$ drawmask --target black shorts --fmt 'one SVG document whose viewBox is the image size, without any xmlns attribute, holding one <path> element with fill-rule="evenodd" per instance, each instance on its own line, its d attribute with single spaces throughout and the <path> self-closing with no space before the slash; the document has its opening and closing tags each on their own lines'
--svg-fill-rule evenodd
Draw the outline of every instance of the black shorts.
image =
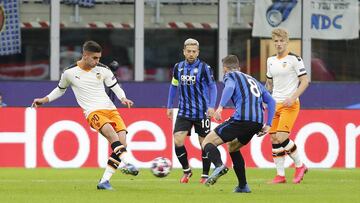
<svg viewBox="0 0 360 203">
<path fill-rule="evenodd" d="M 176 119 L 174 131 L 174 135 L 176 132 L 183 131 L 188 131 L 188 134 L 190 137 L 191 133 L 191 129 L 193 125 L 195 129 L 195 131 L 200 137 L 204 137 L 210 132 L 211 122 L 209 118 L 195 120 L 189 119 L 182 117 L 177 117 Z"/>
<path fill-rule="evenodd" d="M 253 136 L 261 130 L 263 125 L 260 123 L 249 121 L 240 121 L 230 118 L 230 119 L 221 124 L 215 128 L 215 131 L 220 138 L 224 141 L 224 143 L 231 141 L 237 138 L 238 140 L 241 144 L 245 145 L 251 140 Z"/>
</svg>

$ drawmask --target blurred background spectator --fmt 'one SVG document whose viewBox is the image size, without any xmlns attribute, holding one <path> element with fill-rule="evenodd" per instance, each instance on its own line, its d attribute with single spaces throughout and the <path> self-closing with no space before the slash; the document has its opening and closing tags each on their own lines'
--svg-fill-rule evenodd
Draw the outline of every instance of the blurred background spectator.
<svg viewBox="0 0 360 203">
<path fill-rule="evenodd" d="M 7 104 L 3 102 L 3 97 L 1 92 L 0 94 L 0 107 L 6 107 L 7 105 Z"/>
</svg>

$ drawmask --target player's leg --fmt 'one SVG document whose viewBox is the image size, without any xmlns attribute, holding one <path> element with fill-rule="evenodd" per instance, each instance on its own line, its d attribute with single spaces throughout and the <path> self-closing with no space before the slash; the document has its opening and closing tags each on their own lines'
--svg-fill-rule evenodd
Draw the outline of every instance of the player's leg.
<svg viewBox="0 0 360 203">
<path fill-rule="evenodd" d="M 113 126 L 108 123 L 105 123 L 100 130 L 101 132 L 107 140 L 111 143 L 111 147 L 114 153 L 120 160 L 126 164 L 130 164 L 131 160 L 129 155 L 126 150 L 126 148 L 120 141 L 118 136 L 113 127 Z M 137 169 L 135 172 L 134 170 L 134 175 L 137 175 L 138 173 Z"/>
<path fill-rule="evenodd" d="M 237 177 L 238 181 L 238 186 L 235 187 L 234 192 L 250 192 L 250 190 L 247 185 L 245 169 L 245 163 L 242 155 L 239 149 L 243 146 L 237 139 L 227 143 L 230 156 L 233 163 L 233 168 Z"/>
<path fill-rule="evenodd" d="M 203 142 L 202 143 L 202 147 L 205 152 L 207 156 L 215 166 L 215 168 L 213 172 L 208 178 L 205 183 L 207 185 L 211 185 L 215 184 L 218 178 L 227 173 L 228 169 L 223 163 L 221 159 L 220 151 L 218 150 L 217 146 L 223 144 L 224 142 L 218 135 L 215 131 L 211 131 L 205 138 Z"/>
<path fill-rule="evenodd" d="M 185 145 L 184 146 L 185 139 L 190 132 L 192 126 L 192 122 L 191 121 L 184 118 L 177 117 L 175 124 L 174 133 L 174 138 L 175 152 L 179 161 L 182 166 L 184 174 L 180 180 L 181 183 L 188 183 L 189 179 L 192 175 L 192 172 L 190 167 L 189 166 L 187 155 L 187 151 Z"/>
<path fill-rule="evenodd" d="M 126 174 L 130 174 L 134 175 L 134 173 L 132 173 L 131 169 L 133 169 L 132 165 L 128 166 L 122 163 L 120 159 L 114 152 L 112 152 L 109 158 L 102 178 L 100 182 L 110 181 L 110 180 L 112 176 L 116 171 L 116 169 L 120 168 L 122 172 Z M 112 122 L 111 124 L 116 132 L 120 142 L 126 149 L 127 146 L 126 138 L 127 130 L 126 132 L 126 127 L 123 120 L 119 114 L 117 110 L 107 111 L 107 118 L 111 120 Z M 119 166 L 122 164 L 122 167 Z"/>
<path fill-rule="evenodd" d="M 120 162 L 118 166 L 118 170 L 119 168 L 123 174 L 127 174 L 135 176 L 138 174 L 138 170 L 133 164 L 129 163 Z M 126 147 L 127 147 L 126 137 L 127 131 L 123 130 L 118 132 L 117 132 L 119 139 L 120 142 Z M 114 154 L 113 152 L 112 155 Z"/>
<path fill-rule="evenodd" d="M 239 123 L 231 118 L 218 126 L 206 136 L 202 144 L 202 147 L 208 157 L 215 166 L 216 167 L 211 175 L 210 175 L 205 184 L 210 185 L 216 183 L 217 179 L 223 175 L 227 173 L 228 169 L 222 162 L 219 150 L 218 151 L 217 146 L 223 143 L 229 142 L 237 138 L 238 134 L 241 130 L 237 124 Z"/>
<path fill-rule="evenodd" d="M 238 181 L 238 185 L 235 187 L 234 192 L 241 193 L 250 193 L 251 191 L 247 183 L 246 177 L 245 162 L 241 153 L 240 149 L 244 146 L 249 143 L 253 136 L 257 133 L 262 129 L 262 124 L 253 122 L 245 121 L 247 122 L 241 122 L 237 125 L 238 129 L 237 138 L 230 142 L 228 142 L 228 148 L 233 164 L 233 168 L 237 177 Z"/>
<path fill-rule="evenodd" d="M 276 184 L 279 183 L 286 183 L 285 172 L 284 164 L 285 160 L 285 153 L 284 149 L 281 145 L 280 143 L 281 143 L 278 139 L 277 132 L 279 124 L 281 112 L 282 110 L 282 104 L 277 104 L 276 107 L 276 111 L 275 115 L 273 119 L 273 123 L 269 133 L 272 145 L 272 155 L 273 159 L 276 169 L 276 175 L 270 183 Z"/>
<path fill-rule="evenodd" d="M 106 166 L 102 177 L 100 181 L 100 183 L 108 181 L 110 181 L 111 178 L 118 168 L 122 168 L 124 167 L 120 167 L 122 163 L 119 157 L 113 152 L 112 152 L 108 159 L 107 166 Z M 123 134 L 126 136 L 126 131 L 121 131 L 117 133 L 119 138 L 120 143 L 126 147 L 127 146 L 126 141 L 126 137 L 125 139 Z M 123 170 L 122 172 L 124 173 Z"/>
<path fill-rule="evenodd" d="M 117 133 L 120 143 L 126 148 L 127 146 L 126 136 L 128 132 L 127 132 L 125 124 L 118 111 L 117 110 L 113 110 L 111 113 L 111 115 L 110 119 L 116 123 L 113 126 L 114 129 Z M 118 167 L 119 168 L 120 168 L 122 173 L 136 176 L 138 174 L 138 170 L 135 166 L 130 163 L 127 163 L 121 162 Z"/>
<path fill-rule="evenodd" d="M 124 123 L 119 115 L 115 109 L 115 111 L 120 119 L 113 119 L 114 112 L 109 110 L 100 110 L 102 111 L 97 111 L 90 114 L 87 119 L 89 123 L 92 127 L 98 131 L 110 142 L 113 149 L 113 153 L 110 156 L 108 160 L 108 164 L 100 181 L 98 185 L 98 189 L 106 189 L 108 190 L 112 188 L 109 182 L 110 178 L 114 174 L 122 159 L 126 163 L 128 159 L 126 155 L 126 140 L 122 140 L 123 143 L 120 142 L 120 139 L 116 131 L 126 134 L 126 129 Z M 123 158 L 118 157 L 122 155 Z M 136 175 L 138 172 L 136 170 Z"/>
<path fill-rule="evenodd" d="M 202 161 L 202 170 L 203 168 L 202 173 L 200 179 L 200 183 L 204 184 L 207 178 L 208 178 L 209 170 L 210 170 L 211 162 L 210 160 L 203 149 L 202 150 L 202 155 L 201 153 Z M 200 146 L 201 146 L 204 139 L 204 137 L 201 137 L 199 134 L 199 142 Z"/>
<path fill-rule="evenodd" d="M 215 131 L 211 131 L 205 138 L 202 143 L 202 145 L 203 149 L 208 157 L 215 166 L 215 167 L 219 167 L 224 164 L 223 163 L 221 159 L 220 153 L 218 149 L 217 150 L 217 146 L 223 144 L 224 142 L 218 135 Z"/>
<path fill-rule="evenodd" d="M 210 132 L 211 124 L 210 118 L 207 118 L 194 122 L 195 131 L 198 135 L 198 137 L 200 145 L 201 146 L 204 139 L 209 132 Z M 211 162 L 207 156 L 204 150 L 202 148 L 202 156 L 201 154 L 202 160 L 202 167 L 203 169 L 201 177 L 199 182 L 203 184 L 205 183 L 208 177 L 209 172 L 210 168 Z"/>
<path fill-rule="evenodd" d="M 307 168 L 303 163 L 298 153 L 296 143 L 295 145 L 294 141 L 289 138 L 289 134 L 294 124 L 300 110 L 300 105 L 299 101 L 296 101 L 292 106 L 285 109 L 284 108 L 283 114 L 279 122 L 278 132 L 277 134 L 279 141 L 281 145 L 284 149 L 286 153 L 287 154 L 291 157 L 294 162 L 294 163 L 296 170 L 294 176 L 293 182 L 296 183 L 300 183 L 308 169 Z"/>
</svg>

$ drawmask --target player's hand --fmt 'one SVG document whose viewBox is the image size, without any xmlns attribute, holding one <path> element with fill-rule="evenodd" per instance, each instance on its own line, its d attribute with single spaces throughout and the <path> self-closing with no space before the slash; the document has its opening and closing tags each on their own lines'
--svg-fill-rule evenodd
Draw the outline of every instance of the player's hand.
<svg viewBox="0 0 360 203">
<path fill-rule="evenodd" d="M 35 107 L 35 108 L 40 106 L 45 103 L 47 103 L 49 101 L 47 97 L 43 97 L 45 98 L 35 98 L 32 103 L 31 107 Z"/>
<path fill-rule="evenodd" d="M 173 117 L 173 109 L 167 109 L 167 117 L 170 119 L 174 118 Z"/>
<path fill-rule="evenodd" d="M 207 112 L 207 116 L 210 118 L 212 118 L 213 117 L 215 112 L 214 108 L 208 108 Z"/>
<path fill-rule="evenodd" d="M 269 133 L 267 132 L 269 132 L 271 127 L 268 125 L 264 125 L 260 132 L 256 135 L 259 137 L 261 137 L 267 134 Z"/>
<path fill-rule="evenodd" d="M 289 107 L 293 105 L 296 100 L 297 99 L 294 99 L 290 97 L 291 98 L 288 98 L 283 101 L 283 105 L 286 107 Z"/>
<path fill-rule="evenodd" d="M 219 108 L 215 111 L 214 116 L 215 120 L 217 121 L 221 121 L 222 119 L 222 118 L 221 114 L 223 109 L 222 107 L 217 107 Z"/>
<path fill-rule="evenodd" d="M 129 108 L 132 106 L 133 106 L 134 102 L 133 101 L 126 98 L 122 98 L 121 101 L 122 104 L 125 105 Z"/>
</svg>

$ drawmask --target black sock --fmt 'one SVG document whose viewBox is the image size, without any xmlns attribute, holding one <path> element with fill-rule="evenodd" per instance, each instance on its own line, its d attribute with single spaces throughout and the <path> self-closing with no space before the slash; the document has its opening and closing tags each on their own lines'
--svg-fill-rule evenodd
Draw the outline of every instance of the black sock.
<svg viewBox="0 0 360 203">
<path fill-rule="evenodd" d="M 113 152 L 112 153 L 108 160 L 107 164 L 116 170 L 118 167 L 121 161 L 117 155 Z"/>
<path fill-rule="evenodd" d="M 175 145 L 175 151 L 178 159 L 181 164 L 183 169 L 189 169 L 189 165 L 187 157 L 187 152 L 185 146 L 176 147 Z"/>
<path fill-rule="evenodd" d="M 211 163 L 210 159 L 206 156 L 206 154 L 204 150 L 202 150 L 202 162 L 203 170 L 202 174 L 204 175 L 208 175 L 209 173 Z"/>
<path fill-rule="evenodd" d="M 124 145 L 122 145 L 120 141 L 116 141 L 112 143 L 111 146 L 111 147 L 113 151 L 116 156 L 120 157 L 121 153 L 126 152 L 126 147 L 125 149 Z"/>
<path fill-rule="evenodd" d="M 238 179 L 239 187 L 244 187 L 247 183 L 246 179 L 245 166 L 244 160 L 240 151 L 235 151 L 237 152 L 231 152 L 230 154 L 233 164 L 233 168 L 235 172 Z"/>
<path fill-rule="evenodd" d="M 216 146 L 210 143 L 207 143 L 204 148 L 204 150 L 207 156 L 211 161 L 213 164 L 214 162 L 215 167 L 219 167 L 219 166 L 223 165 L 223 163 L 221 159 L 220 153 Z"/>
</svg>

